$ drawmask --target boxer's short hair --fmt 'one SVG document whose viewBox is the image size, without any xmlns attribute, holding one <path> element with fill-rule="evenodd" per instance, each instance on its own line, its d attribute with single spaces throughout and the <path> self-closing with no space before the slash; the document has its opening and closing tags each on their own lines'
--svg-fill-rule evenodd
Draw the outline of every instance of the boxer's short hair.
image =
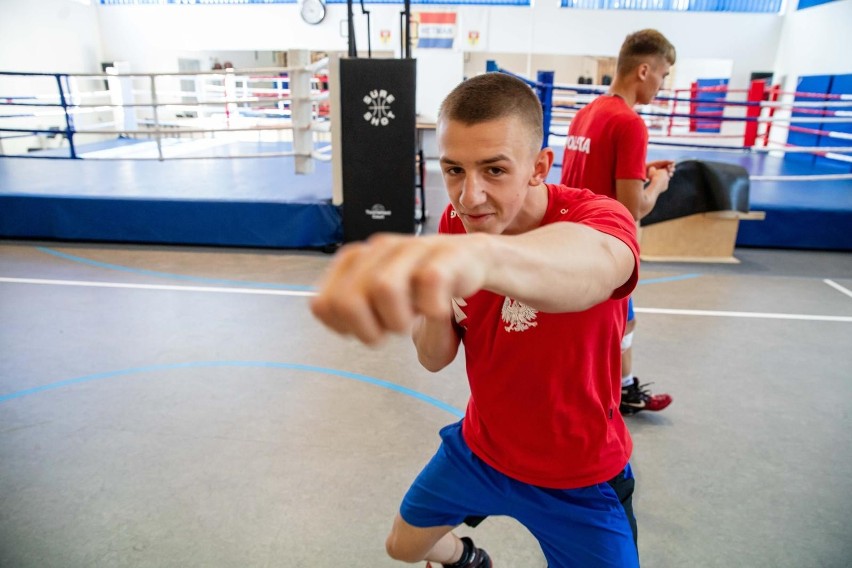
<svg viewBox="0 0 852 568">
<path fill-rule="evenodd" d="M 536 145 L 536 150 L 541 147 L 543 139 L 543 114 L 540 101 L 531 87 L 519 79 L 504 73 L 490 72 L 467 79 L 454 88 L 444 100 L 439 111 L 438 120 L 450 120 L 472 125 L 510 117 L 516 117 L 529 127 L 532 140 Z"/>
<path fill-rule="evenodd" d="M 676 50 L 663 34 L 653 29 L 644 29 L 628 35 L 622 45 L 618 58 L 616 71 L 618 75 L 623 76 L 633 70 L 641 64 L 650 60 L 657 59 L 664 60 L 670 65 L 674 65 L 676 58 Z"/>
</svg>

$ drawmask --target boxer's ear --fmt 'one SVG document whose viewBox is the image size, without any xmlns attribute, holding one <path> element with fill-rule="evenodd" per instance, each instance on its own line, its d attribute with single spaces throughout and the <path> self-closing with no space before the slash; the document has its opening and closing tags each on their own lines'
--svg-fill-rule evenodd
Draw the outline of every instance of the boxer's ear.
<svg viewBox="0 0 852 568">
<path fill-rule="evenodd" d="M 528 184 L 531 186 L 536 186 L 544 183 L 554 162 L 554 153 L 552 149 L 548 147 L 544 147 L 536 155 L 533 173 Z"/>
</svg>

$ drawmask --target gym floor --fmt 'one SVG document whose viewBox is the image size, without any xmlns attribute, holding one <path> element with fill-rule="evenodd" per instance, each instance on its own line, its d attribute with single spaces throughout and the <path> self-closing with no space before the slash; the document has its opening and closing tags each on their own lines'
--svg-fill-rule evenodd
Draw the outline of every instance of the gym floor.
<svg viewBox="0 0 852 568">
<path fill-rule="evenodd" d="M 375 350 L 330 334 L 309 315 L 306 295 L 331 258 L 320 252 L 0 241 L 0 567 L 397 567 L 384 553 L 384 538 L 405 489 L 438 446 L 438 428 L 459 418 L 468 396 L 462 356 L 438 375 L 420 368 L 408 337 L 394 338 Z M 740 265 L 644 264 L 636 295 L 639 325 L 634 343 L 636 375 L 676 399 L 668 410 L 627 419 L 636 444 L 632 464 L 637 477 L 636 509 L 643 567 L 847 567 L 852 548 L 848 502 L 852 494 L 852 255 L 845 253 L 737 249 Z M 544 558 L 527 530 L 508 518 L 490 518 L 475 530 L 466 529 L 502 568 L 544 568 Z M 439 187 L 429 187 L 430 233 L 445 200 Z"/>
</svg>

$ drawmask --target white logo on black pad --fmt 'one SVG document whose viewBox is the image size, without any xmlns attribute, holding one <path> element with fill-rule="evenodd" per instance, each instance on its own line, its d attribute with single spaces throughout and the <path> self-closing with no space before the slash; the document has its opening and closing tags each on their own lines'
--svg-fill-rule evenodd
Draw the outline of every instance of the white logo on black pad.
<svg viewBox="0 0 852 568">
<path fill-rule="evenodd" d="M 364 120 L 375 126 L 386 126 L 395 116 L 390 107 L 395 100 L 395 96 L 382 89 L 374 89 L 369 92 L 369 94 L 363 97 L 363 101 L 367 106 L 368 111 L 363 114 Z"/>
<path fill-rule="evenodd" d="M 391 211 L 386 209 L 382 204 L 374 204 L 370 209 L 366 209 L 365 212 L 368 215 L 374 220 L 384 220 L 384 218 L 389 216 L 393 213 Z"/>
</svg>

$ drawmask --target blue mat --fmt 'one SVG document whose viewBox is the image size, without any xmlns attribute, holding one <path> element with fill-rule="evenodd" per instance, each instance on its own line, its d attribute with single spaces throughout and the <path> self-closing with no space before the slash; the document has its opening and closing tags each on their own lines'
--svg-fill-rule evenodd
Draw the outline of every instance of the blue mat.
<svg viewBox="0 0 852 568">
<path fill-rule="evenodd" d="M 69 240 L 294 248 L 326 247 L 342 241 L 342 223 L 339 209 L 331 204 L 331 164 L 317 161 L 315 174 L 296 176 L 292 157 L 155 161 L 0 158 L 0 237 Z M 742 221 L 736 245 L 775 248 L 852 250 L 852 181 L 751 182 L 749 203 L 751 210 L 767 212 L 765 221 Z M 702 151 L 652 146 L 648 159 L 699 159 L 740 164 L 753 175 L 804 175 L 837 171 L 756 153 Z M 241 143 L 206 149 L 220 155 L 242 155 L 264 151 L 281 151 L 280 144 Z M 82 148 L 80 152 L 107 151 L 118 146 L 142 148 L 138 141 L 121 140 Z M 554 168 L 547 181 L 558 182 L 560 167 Z M 67 150 L 50 151 L 52 155 L 67 155 Z M 554 148 L 561 159 L 561 148 Z"/>
<path fill-rule="evenodd" d="M 294 248 L 324 247 L 342 241 L 342 224 L 339 208 L 331 204 L 331 163 L 315 161 L 315 173 L 307 175 L 294 174 L 294 158 L 275 158 L 207 159 L 166 161 L 92 160 L 74 160 L 11 158 L 0 158 L 0 236 L 7 238 L 26 238 L 95 241 Z M 256 151 L 257 144 L 250 144 L 250 151 Z"/>
<path fill-rule="evenodd" d="M 836 180 L 832 181 L 751 181 L 749 196 L 750 210 L 766 212 L 764 221 L 744 221 L 740 223 L 736 245 L 748 247 L 825 250 L 852 250 L 852 180 Z M 753 176 L 784 176 L 830 174 L 839 173 L 835 168 L 791 161 L 761 153 L 696 150 L 670 147 L 650 146 L 648 161 L 667 159 L 678 161 L 693 159 L 739 164 Z M 547 180 L 558 183 L 561 168 L 556 165 Z M 562 148 L 555 148 L 557 160 L 561 162 Z"/>
</svg>

